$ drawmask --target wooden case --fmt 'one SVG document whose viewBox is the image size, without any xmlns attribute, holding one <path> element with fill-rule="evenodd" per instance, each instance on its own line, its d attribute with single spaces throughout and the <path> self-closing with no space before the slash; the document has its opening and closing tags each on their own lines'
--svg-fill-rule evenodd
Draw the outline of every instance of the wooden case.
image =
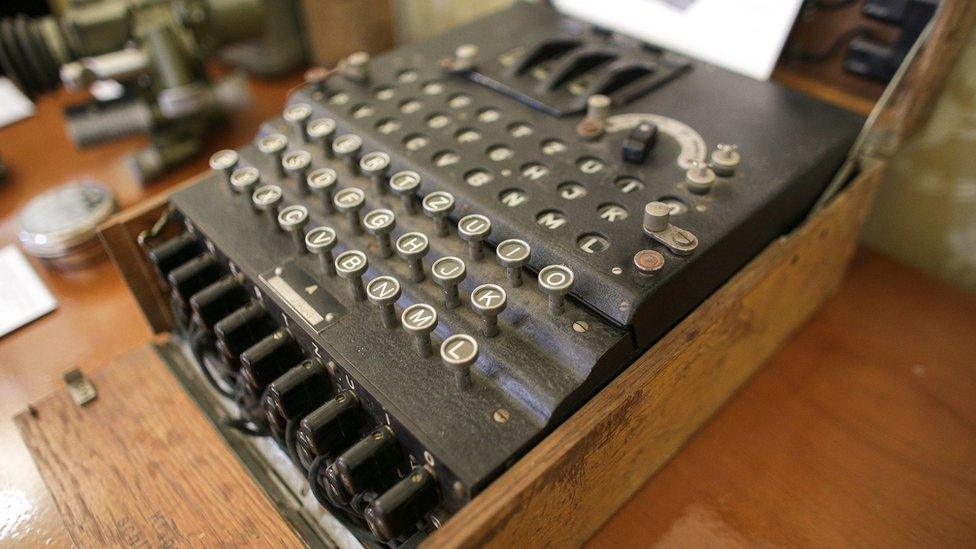
<svg viewBox="0 0 976 549">
<path fill-rule="evenodd" d="M 574 545 L 586 539 L 611 515 L 791 336 L 839 285 L 856 246 L 857 239 L 885 172 L 884 156 L 921 128 L 976 18 L 976 2 L 945 0 L 929 39 L 867 141 L 873 145 L 857 153 L 852 179 L 832 200 L 789 234 L 775 241 L 638 360 L 424 542 L 427 547 L 455 546 Z M 38 404 L 39 415 L 23 414 L 17 420 L 65 517 L 66 525 L 78 545 L 97 544 L 113 538 L 93 537 L 94 527 L 153 496 L 86 489 L 100 472 L 64 471 L 57 466 L 60 452 L 79 452 L 109 461 L 114 475 L 135 481 L 144 476 L 147 463 L 111 463 L 115 454 L 105 448 L 159 444 L 160 423 L 148 420 L 131 438 L 104 435 L 104 414 L 65 411 L 64 394 Z M 151 226 L 165 208 L 165 196 L 115 216 L 101 228 L 101 236 L 155 331 L 164 339 L 172 323 L 165 297 L 135 240 L 139 233 Z M 203 506 L 210 496 L 207 490 L 192 491 L 191 482 L 221 486 L 248 482 L 229 447 L 217 444 L 214 436 L 198 434 L 200 413 L 180 394 L 173 399 L 180 412 L 198 417 L 186 420 L 185 436 L 205 439 L 213 458 L 227 462 L 221 471 L 195 467 L 201 457 L 193 452 L 157 452 L 152 463 L 154 474 L 179 479 L 162 485 L 191 491 L 190 504 Z M 163 504 L 155 517 L 132 511 L 126 515 L 130 527 L 144 535 L 155 535 L 160 519 L 183 537 L 210 527 L 211 540 L 230 541 L 219 534 L 232 530 L 212 523 L 223 519 L 233 526 L 232 512 L 269 513 L 268 501 L 252 497 L 255 485 L 236 487 L 248 496 L 233 500 L 218 513 L 185 513 Z M 120 382 L 111 372 L 132 368 L 132 358 L 123 358 L 94 375 L 105 386 L 99 406 L 144 411 L 156 387 L 129 386 L 129 391 L 115 390 Z M 282 533 L 285 520 L 266 520 L 249 525 L 249 542 L 294 540 L 295 531 Z M 829 89 L 795 75 L 784 79 L 788 84 L 831 101 L 845 103 L 843 90 Z M 136 351 L 156 378 L 141 381 L 172 388 L 175 382 L 145 351 Z M 77 516 L 71 511 L 77 509 L 104 509 L 105 515 Z M 102 436 L 70 438 L 61 435 L 92 430 Z M 83 481 L 67 482 L 65 475 L 86 475 Z M 152 491 L 165 489 L 149 482 L 142 489 Z M 253 475 L 260 464 L 248 463 Z M 169 436 L 181 436 L 175 427 Z M 110 506 L 99 498 L 112 498 Z"/>
</svg>

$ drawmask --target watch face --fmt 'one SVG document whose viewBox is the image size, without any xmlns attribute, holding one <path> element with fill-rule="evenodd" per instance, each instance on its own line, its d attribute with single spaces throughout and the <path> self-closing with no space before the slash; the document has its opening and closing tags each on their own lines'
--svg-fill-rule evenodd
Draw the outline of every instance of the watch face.
<svg viewBox="0 0 976 549">
<path fill-rule="evenodd" d="M 97 225 L 106 219 L 116 208 L 114 197 L 109 188 L 102 184 L 94 182 L 70 182 L 47 191 L 33 199 L 22 210 L 19 219 L 21 241 L 28 253 L 45 255 L 53 254 L 94 237 Z"/>
</svg>

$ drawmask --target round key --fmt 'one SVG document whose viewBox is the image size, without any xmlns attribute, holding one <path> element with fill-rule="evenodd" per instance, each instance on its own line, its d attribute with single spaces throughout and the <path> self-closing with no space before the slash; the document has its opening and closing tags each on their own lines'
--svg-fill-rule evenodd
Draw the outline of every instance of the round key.
<svg viewBox="0 0 976 549">
<path fill-rule="evenodd" d="M 436 328 L 438 320 L 436 310 L 429 305 L 422 303 L 416 303 L 404 309 L 401 315 L 401 323 L 405 331 L 414 336 L 416 349 L 422 357 L 430 356 L 432 352 L 430 337 L 430 333 Z"/>
<path fill-rule="evenodd" d="M 312 158 L 310 153 L 302 149 L 297 149 L 285 153 L 282 158 L 282 166 L 286 174 L 292 178 L 303 195 L 308 193 L 308 189 L 306 179 L 312 162 Z"/>
<path fill-rule="evenodd" d="M 507 294 L 500 286 L 493 284 L 484 284 L 475 288 L 472 292 L 470 298 L 473 310 L 483 319 L 484 325 L 484 335 L 489 338 L 494 337 L 498 334 L 498 329 L 497 316 L 504 311 L 507 305 Z"/>
<path fill-rule="evenodd" d="M 369 301 L 380 308 L 382 316 L 383 323 L 386 328 L 394 328 L 397 324 L 397 319 L 394 305 L 401 295 L 401 288 L 399 282 L 394 278 L 390 276 L 379 276 L 371 280 L 366 286 L 366 293 Z"/>
<path fill-rule="evenodd" d="M 710 156 L 710 164 L 715 173 L 724 177 L 732 176 L 741 161 L 741 156 L 736 145 L 732 144 L 719 144 Z"/>
<path fill-rule="evenodd" d="M 210 168 L 222 174 L 225 182 L 232 191 L 231 176 L 239 164 L 239 155 L 235 150 L 225 149 L 217 152 L 212 155 L 209 161 Z"/>
<path fill-rule="evenodd" d="M 422 201 L 422 205 L 425 215 L 434 220 L 437 235 L 443 237 L 448 235 L 448 216 L 453 210 L 455 203 L 453 195 L 444 191 L 434 191 L 426 195 Z"/>
<path fill-rule="evenodd" d="M 333 202 L 337 210 L 346 214 L 350 226 L 350 230 L 356 234 L 361 234 L 363 231 L 359 215 L 359 211 L 362 209 L 365 199 L 365 194 L 361 189 L 354 187 L 350 187 L 339 191 L 335 193 Z"/>
<path fill-rule="evenodd" d="M 332 145 L 336 130 L 336 121 L 331 118 L 324 117 L 311 120 L 307 126 L 307 135 L 310 142 L 320 144 L 324 155 L 329 158 L 333 157 L 334 153 L 332 149 Z"/>
<path fill-rule="evenodd" d="M 415 214 L 417 210 L 414 196 L 420 187 L 421 181 L 420 175 L 414 171 L 401 171 L 394 174 L 390 177 L 390 187 L 400 198 L 407 213 L 411 215 Z"/>
<path fill-rule="evenodd" d="M 277 220 L 280 228 L 291 236 L 298 252 L 303 254 L 306 250 L 304 236 L 304 229 L 307 225 L 309 221 L 309 216 L 308 211 L 304 206 L 298 205 L 291 205 L 280 210 Z"/>
<path fill-rule="evenodd" d="M 283 194 L 281 188 L 276 185 L 263 185 L 256 188 L 252 195 L 252 202 L 256 210 L 263 211 L 273 225 L 277 227 L 278 210 L 283 199 Z"/>
<path fill-rule="evenodd" d="M 429 241 L 426 235 L 418 232 L 410 232 L 404 234 L 397 239 L 395 246 L 397 255 L 408 263 L 411 271 L 411 278 L 413 282 L 422 282 L 425 276 L 422 264 L 422 259 L 429 251 Z"/>
<path fill-rule="evenodd" d="M 307 127 L 308 122 L 312 115 L 312 109 L 307 103 L 296 103 L 286 107 L 283 112 L 283 118 L 288 124 L 292 126 L 300 141 L 308 142 Z"/>
<path fill-rule="evenodd" d="M 305 243 L 306 247 L 309 252 L 318 256 L 321 270 L 324 274 L 332 276 L 336 274 L 334 261 L 332 252 L 337 242 L 337 236 L 335 230 L 329 227 L 321 226 L 309 230 L 305 236 Z"/>
<path fill-rule="evenodd" d="M 361 82 L 369 79 L 369 74 L 370 54 L 364 51 L 358 51 L 351 54 L 344 60 L 340 63 L 340 72 L 347 78 L 354 81 Z"/>
<path fill-rule="evenodd" d="M 273 133 L 260 138 L 258 142 L 258 150 L 267 156 L 277 172 L 280 176 L 284 176 L 284 172 L 282 164 L 282 158 L 288 143 L 287 137 L 279 133 Z"/>
<path fill-rule="evenodd" d="M 368 268 L 368 261 L 366 256 L 363 252 L 356 250 L 348 250 L 340 254 L 335 259 L 335 267 L 336 271 L 340 277 L 346 279 L 353 297 L 357 301 L 363 301 L 366 297 L 362 277 Z"/>
<path fill-rule="evenodd" d="M 529 261 L 531 254 L 531 249 L 528 243 L 522 240 L 516 239 L 509 239 L 499 243 L 496 249 L 496 255 L 498 263 L 506 269 L 508 279 L 511 287 L 519 287 L 522 283 L 522 269 Z"/>
<path fill-rule="evenodd" d="M 230 180 L 230 184 L 233 191 L 243 196 L 248 197 L 252 196 L 254 188 L 261 182 L 261 176 L 259 170 L 251 166 L 236 169 L 231 175 Z"/>
<path fill-rule="evenodd" d="M 375 236 L 379 249 L 380 257 L 387 258 L 392 255 L 392 249 L 390 235 L 396 224 L 396 218 L 393 212 L 387 209 L 379 209 L 368 212 L 363 218 L 363 224 L 368 233 Z"/>
<path fill-rule="evenodd" d="M 670 215 L 671 209 L 669 205 L 663 202 L 658 202 L 649 202 L 645 205 L 643 221 L 643 228 L 645 232 L 660 232 L 666 230 L 670 224 Z"/>
<path fill-rule="evenodd" d="M 345 160 L 354 173 L 358 173 L 358 156 L 362 147 L 362 140 L 360 136 L 353 134 L 345 134 L 335 138 L 332 144 L 332 149 L 336 157 Z"/>
<path fill-rule="evenodd" d="M 360 161 L 360 171 L 372 180 L 378 194 L 382 195 L 387 193 L 386 182 L 386 176 L 390 163 L 390 156 L 383 152 L 375 151 L 363 156 Z"/>
<path fill-rule="evenodd" d="M 440 348 L 440 352 L 443 363 L 455 371 L 457 387 L 462 390 L 469 388 L 471 384 L 471 367 L 477 360 L 479 353 L 478 344 L 474 338 L 465 334 L 455 334 L 445 339 Z"/>
<path fill-rule="evenodd" d="M 538 278 L 540 287 L 544 293 L 548 295 L 549 300 L 548 303 L 550 313 L 554 315 L 562 314 L 564 307 L 564 297 L 571 290 L 574 280 L 574 274 L 572 270 L 562 265 L 550 265 L 540 270 Z"/>
<path fill-rule="evenodd" d="M 445 294 L 445 305 L 451 309 L 456 308 L 461 305 L 458 286 L 466 278 L 466 268 L 464 262 L 459 258 L 452 256 L 448 256 L 439 259 L 432 264 L 431 269 L 433 279 L 443 290 Z"/>
<path fill-rule="evenodd" d="M 491 221 L 486 217 L 479 214 L 470 214 L 461 218 L 458 223 L 458 233 L 462 240 L 468 242 L 470 260 L 479 261 L 484 257 L 484 247 L 483 242 L 489 235 L 491 231 Z"/>
<path fill-rule="evenodd" d="M 332 168 L 320 168 L 309 173 L 306 178 L 306 184 L 310 192 L 320 197 L 323 208 L 330 214 L 335 212 L 335 205 L 333 201 L 333 194 L 338 181 L 337 173 Z"/>
</svg>

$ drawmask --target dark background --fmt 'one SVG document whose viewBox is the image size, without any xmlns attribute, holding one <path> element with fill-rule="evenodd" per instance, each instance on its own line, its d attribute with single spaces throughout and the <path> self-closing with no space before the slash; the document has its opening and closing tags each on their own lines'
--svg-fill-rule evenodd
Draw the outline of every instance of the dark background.
<svg viewBox="0 0 976 549">
<path fill-rule="evenodd" d="M 46 1 L 42 0 L 2 0 L 0 3 L 0 17 L 13 15 L 18 13 L 22 13 L 33 16 L 42 15 L 49 13 L 50 9 Z"/>
</svg>

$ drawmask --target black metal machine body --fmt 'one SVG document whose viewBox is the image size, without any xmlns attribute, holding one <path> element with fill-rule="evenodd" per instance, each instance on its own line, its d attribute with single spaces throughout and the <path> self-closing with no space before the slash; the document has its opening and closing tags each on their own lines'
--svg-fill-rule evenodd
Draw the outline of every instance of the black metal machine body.
<svg viewBox="0 0 976 549">
<path fill-rule="evenodd" d="M 462 506 L 665 333 L 770 242 L 800 222 L 839 165 L 861 126 L 860 118 L 767 82 L 755 81 L 596 29 L 539 5 L 518 3 L 514 8 L 420 44 L 408 45 L 372 60 L 352 56 L 338 72 L 294 92 L 282 117 L 265 123 L 253 145 L 215 155 L 212 174 L 172 195 L 173 218 L 185 224 L 185 234 L 150 247 L 149 254 L 172 289 L 173 303 L 210 382 L 240 404 L 245 422 L 256 430 L 265 427 L 308 479 L 319 500 L 364 540 L 410 544 Z"/>
</svg>

